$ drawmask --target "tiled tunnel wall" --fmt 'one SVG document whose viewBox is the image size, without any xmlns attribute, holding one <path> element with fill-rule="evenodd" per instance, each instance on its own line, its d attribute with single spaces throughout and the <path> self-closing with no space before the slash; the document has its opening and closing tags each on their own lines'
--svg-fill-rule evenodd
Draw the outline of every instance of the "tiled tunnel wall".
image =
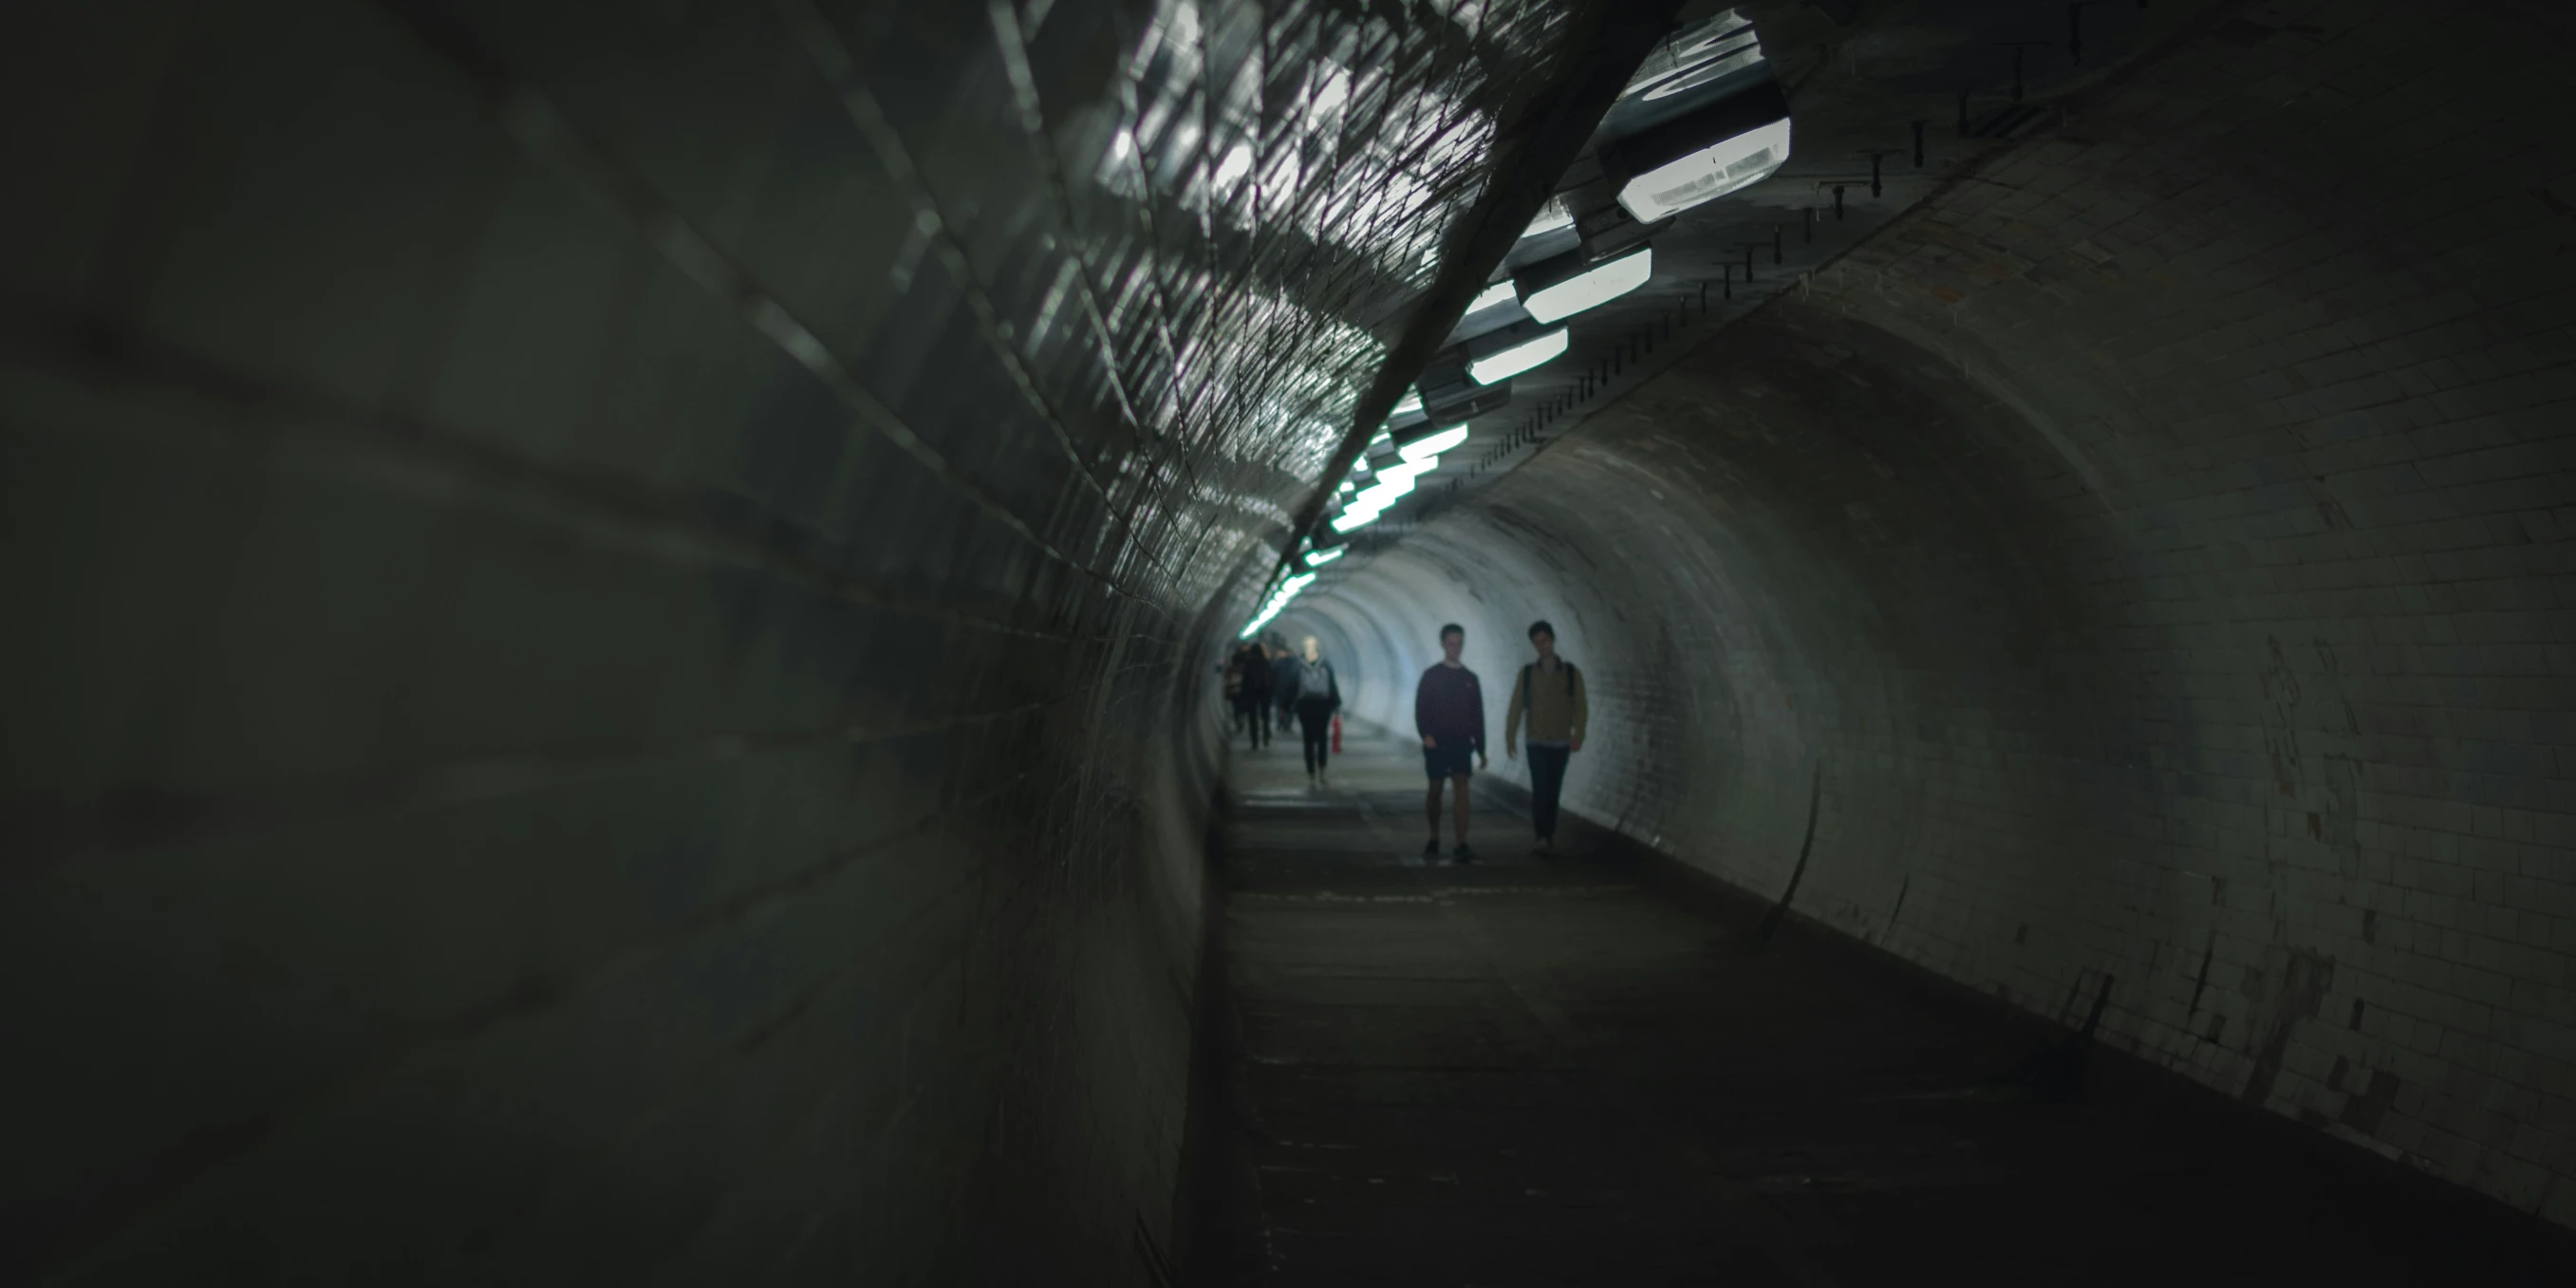
<svg viewBox="0 0 2576 1288">
<path fill-rule="evenodd" d="M 0 907 L 2 1277 L 12 1282 L 1147 1282 L 1168 1256 L 1200 922 L 1200 832 L 1216 765 L 1204 673 L 1385 351 L 1374 326 L 1476 191 L 1485 141 L 1566 64 L 1547 37 L 1564 8 L 1148 3 L 637 5 L 274 2 L 60 5 L 21 17 L 0 55 L 0 368 L 6 852 Z"/>
<path fill-rule="evenodd" d="M 2576 1223 L 2576 361 L 2576 195 L 2552 62 L 2574 43 L 2564 11 L 2526 4 L 2482 10 L 2345 1 L 2251 6 L 1931 203 L 1779 304 L 1724 332 L 1477 500 L 1450 512 L 1281 623 L 1331 622 L 1356 711 L 1400 724 L 1440 620 L 1465 622 L 1497 721 L 1528 620 L 1549 616 L 1594 684 L 1595 739 L 1569 778 L 1570 804 L 1768 899 L 1789 887 L 1815 799 L 1814 837 L 1794 906 L 1824 923 L 2034 1011 L 2076 1023 L 2106 989 L 2108 1043 L 2561 1224 Z"/>
</svg>

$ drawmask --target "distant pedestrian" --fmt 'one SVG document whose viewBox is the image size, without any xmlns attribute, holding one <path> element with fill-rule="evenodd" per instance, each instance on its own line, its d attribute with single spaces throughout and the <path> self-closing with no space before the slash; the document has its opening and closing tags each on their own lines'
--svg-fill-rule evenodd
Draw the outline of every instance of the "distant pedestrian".
<svg viewBox="0 0 2576 1288">
<path fill-rule="evenodd" d="M 1505 736 L 1507 757 L 1517 757 L 1516 744 L 1525 712 L 1528 718 L 1528 744 L 1532 799 L 1531 817 L 1539 855 L 1552 857 L 1562 784 L 1570 756 L 1582 748 L 1588 722 L 1588 697 L 1580 670 L 1556 654 L 1556 638 L 1551 624 L 1541 619 L 1528 629 L 1538 659 L 1520 670 L 1507 711 Z"/>
<path fill-rule="evenodd" d="M 1283 648 L 1273 656 L 1273 696 L 1279 719 L 1279 728 L 1283 733 L 1287 730 L 1303 680 L 1303 659 L 1296 653 Z"/>
<path fill-rule="evenodd" d="M 1256 641 L 1246 648 L 1243 663 L 1243 680 L 1238 707 L 1248 724 L 1251 749 L 1258 750 L 1269 741 L 1269 708 L 1272 698 L 1272 666 L 1267 650 Z"/>
<path fill-rule="evenodd" d="M 1479 679 L 1460 660 L 1464 642 L 1464 627 L 1448 623 L 1439 632 L 1444 659 L 1426 670 L 1418 683 L 1416 698 L 1417 731 L 1421 738 L 1429 784 L 1426 812 L 1431 835 L 1423 851 L 1426 857 L 1438 856 L 1442 782 L 1454 783 L 1455 860 L 1460 863 L 1473 863 L 1476 857 L 1467 842 L 1470 813 L 1469 775 L 1486 763 L 1484 709 Z"/>
<path fill-rule="evenodd" d="M 1271 689 L 1264 713 L 1267 728 L 1284 734 L 1289 728 L 1290 704 L 1294 696 L 1297 662 L 1295 654 L 1283 644 L 1268 651 L 1271 670 Z"/>
<path fill-rule="evenodd" d="M 1242 695 L 1244 672 L 1245 647 L 1239 644 L 1228 656 L 1223 673 L 1223 693 L 1233 720 L 1235 732 L 1241 732 L 1245 723 L 1245 710 Z"/>
<path fill-rule="evenodd" d="M 1327 772 L 1331 725 L 1341 703 L 1335 671 L 1330 662 L 1322 657 L 1318 639 L 1310 635 L 1303 642 L 1304 655 L 1295 668 L 1295 688 L 1291 698 L 1300 728 L 1310 787 L 1329 787 Z"/>
</svg>

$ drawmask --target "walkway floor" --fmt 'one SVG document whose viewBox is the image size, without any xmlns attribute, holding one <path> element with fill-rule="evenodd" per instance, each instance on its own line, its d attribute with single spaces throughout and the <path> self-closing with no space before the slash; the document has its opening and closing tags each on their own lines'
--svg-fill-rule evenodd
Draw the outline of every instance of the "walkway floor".
<svg viewBox="0 0 2576 1288">
<path fill-rule="evenodd" d="M 1794 927 L 1757 952 L 1747 934 L 1764 909 L 1688 888 L 1668 865 L 1630 858 L 1621 841 L 1574 822 L 1566 836 L 1591 862 L 1535 860 L 1519 803 L 1489 789 L 1477 802 L 1478 865 L 1425 864 L 1419 758 L 1380 738 L 1335 763 L 1331 791 L 1308 791 L 1294 743 L 1235 755 L 1216 1031 L 1215 1143 L 1194 1137 L 1206 1186 L 1192 1285 L 1746 1285 L 2321 1283 L 2562 1283 L 2540 1265 L 2567 1246 L 2522 1218 L 2125 1060 L 2096 1055 L 2082 1096 L 2045 1102 L 2012 1078 L 2050 1032 L 1884 959 Z"/>
</svg>

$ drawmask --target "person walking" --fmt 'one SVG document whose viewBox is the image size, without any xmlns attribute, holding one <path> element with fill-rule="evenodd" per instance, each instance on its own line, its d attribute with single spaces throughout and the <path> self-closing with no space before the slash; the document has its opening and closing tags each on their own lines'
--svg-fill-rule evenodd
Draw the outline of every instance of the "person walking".
<svg viewBox="0 0 2576 1288">
<path fill-rule="evenodd" d="M 1270 729 L 1269 716 L 1273 685 L 1272 666 L 1267 649 L 1258 642 L 1253 642 L 1245 649 L 1240 709 L 1248 722 L 1251 749 L 1258 750 L 1268 742 Z"/>
<path fill-rule="evenodd" d="M 1228 656 L 1223 672 L 1223 690 L 1225 699 L 1233 720 L 1235 732 L 1241 732 L 1244 724 L 1245 709 L 1242 695 L 1246 646 L 1239 644 Z"/>
<path fill-rule="evenodd" d="M 1299 653 L 1282 648 L 1272 658 L 1273 690 L 1278 730 L 1283 733 L 1289 730 L 1295 711 L 1295 703 L 1302 688 L 1303 674 L 1303 660 Z"/>
<path fill-rule="evenodd" d="M 1438 856 L 1442 787 L 1444 780 L 1454 785 L 1455 862 L 1472 864 L 1476 857 L 1468 843 L 1471 772 L 1486 763 L 1484 713 L 1480 681 L 1460 660 L 1464 643 L 1464 627 L 1452 623 L 1440 628 L 1443 660 L 1429 667 L 1418 681 L 1416 699 L 1417 734 L 1421 737 L 1429 783 L 1426 812 L 1431 835 L 1423 851 L 1426 857 Z"/>
<path fill-rule="evenodd" d="M 1264 708 L 1265 730 L 1284 734 L 1289 728 L 1290 703 L 1296 682 L 1296 656 L 1290 649 L 1283 644 L 1267 651 L 1270 667 L 1271 687 Z"/>
<path fill-rule="evenodd" d="M 1331 723 L 1341 703 L 1334 667 L 1320 654 L 1319 640 L 1311 635 L 1303 640 L 1303 655 L 1294 669 L 1295 689 L 1289 696 L 1300 728 L 1310 787 L 1329 787 L 1327 772 Z"/>
<path fill-rule="evenodd" d="M 1507 711 L 1505 739 L 1507 757 L 1517 758 L 1517 743 L 1524 715 L 1528 715 L 1528 745 L 1532 800 L 1531 820 L 1536 836 L 1535 852 L 1544 857 L 1555 857 L 1554 841 L 1563 779 L 1571 755 L 1582 748 L 1588 722 L 1588 698 L 1580 670 L 1556 654 L 1556 638 L 1551 624 L 1544 620 L 1533 623 L 1528 633 L 1538 659 L 1521 667 Z"/>
</svg>

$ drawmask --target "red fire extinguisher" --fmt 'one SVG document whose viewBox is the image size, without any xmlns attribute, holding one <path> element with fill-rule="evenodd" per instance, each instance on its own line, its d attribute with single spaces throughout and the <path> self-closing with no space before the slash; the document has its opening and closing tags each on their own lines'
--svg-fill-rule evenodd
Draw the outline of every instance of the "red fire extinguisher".
<svg viewBox="0 0 2576 1288">
<path fill-rule="evenodd" d="M 1342 723 L 1337 713 L 1332 719 L 1330 748 L 1332 753 L 1337 756 L 1342 754 Z"/>
</svg>

